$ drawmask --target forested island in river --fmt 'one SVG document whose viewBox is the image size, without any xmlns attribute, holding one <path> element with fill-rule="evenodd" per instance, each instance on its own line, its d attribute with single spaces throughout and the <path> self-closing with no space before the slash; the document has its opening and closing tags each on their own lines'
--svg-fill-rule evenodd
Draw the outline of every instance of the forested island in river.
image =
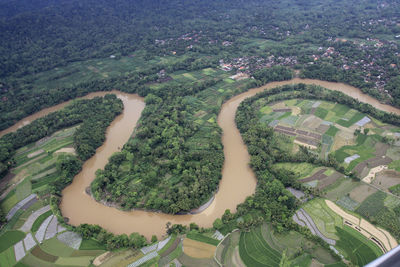
<svg viewBox="0 0 400 267">
<path fill-rule="evenodd" d="M 393 0 L 334 1 L 330 0 L 168 1 L 42 0 L 0 0 L 0 266 L 363 266 L 397 247 L 400 235 L 400 2 Z"/>
</svg>

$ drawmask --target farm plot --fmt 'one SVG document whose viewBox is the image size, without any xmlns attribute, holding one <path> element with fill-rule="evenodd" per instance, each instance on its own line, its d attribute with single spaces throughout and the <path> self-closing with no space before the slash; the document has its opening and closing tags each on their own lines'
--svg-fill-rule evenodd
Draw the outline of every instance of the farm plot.
<svg viewBox="0 0 400 267">
<path fill-rule="evenodd" d="M 367 218 L 376 216 L 385 206 L 384 205 L 384 201 L 386 197 L 386 194 L 380 191 L 377 192 L 371 195 L 363 201 L 359 208 L 355 211 L 358 213 Z"/>
<path fill-rule="evenodd" d="M 337 232 L 339 237 L 339 241 L 337 242 L 337 246 L 340 251 L 346 254 L 352 263 L 359 266 L 363 266 L 372 261 L 383 254 L 378 247 L 367 239 L 351 228 L 344 225 L 343 229 L 337 227 Z"/>
<path fill-rule="evenodd" d="M 338 240 L 337 232 L 336 231 L 336 227 L 342 227 L 343 221 L 341 217 L 335 213 L 328 207 L 323 199 L 315 199 L 310 201 L 303 206 L 303 209 L 310 215 L 318 229 L 324 236 L 330 239 Z"/>
<path fill-rule="evenodd" d="M 275 266 L 279 265 L 281 257 L 280 253 L 269 246 L 262 236 L 260 228 L 256 228 L 248 232 L 242 232 L 240 237 L 239 246 L 239 250 L 240 256 L 244 263 L 248 266 L 255 266 L 253 267 L 262 266 Z"/>
<path fill-rule="evenodd" d="M 396 171 L 390 170 L 385 170 L 387 171 L 383 171 L 376 174 L 375 178 L 372 183 L 374 185 L 385 190 L 397 185 L 400 184 L 400 173 Z"/>
<path fill-rule="evenodd" d="M 374 188 L 365 184 L 360 184 L 360 185 L 356 187 L 349 193 L 349 197 L 357 202 L 361 203 L 367 198 L 371 195 L 378 191 Z"/>
<path fill-rule="evenodd" d="M 214 245 L 212 245 L 198 241 L 193 240 L 186 237 L 183 241 L 183 247 L 185 254 L 191 257 L 196 258 L 212 258 L 214 255 L 216 248 Z"/>
</svg>

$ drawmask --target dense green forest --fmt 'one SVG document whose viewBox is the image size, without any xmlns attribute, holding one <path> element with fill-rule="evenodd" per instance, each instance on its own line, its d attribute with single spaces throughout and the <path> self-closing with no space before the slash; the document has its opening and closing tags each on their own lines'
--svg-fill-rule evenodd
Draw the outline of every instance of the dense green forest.
<svg viewBox="0 0 400 267">
<path fill-rule="evenodd" d="M 317 0 L 275 1 L 193 1 L 188 2 L 172 1 L 167 3 L 150 1 L 119 1 L 112 3 L 101 1 L 16 1 L 6 0 L 1 2 L 0 15 L 0 75 L 1 112 L 0 129 L 6 128 L 25 116 L 43 108 L 84 94 L 91 91 L 106 90 L 115 87 L 132 92 L 140 92 L 139 88 L 156 79 L 155 75 L 162 69 L 173 70 L 217 66 L 220 59 L 228 63 L 240 58 L 248 60 L 248 72 L 253 75 L 258 69 L 274 65 L 285 65 L 300 70 L 301 76 L 350 83 L 381 99 L 398 105 L 399 87 L 394 86 L 399 75 L 398 41 L 395 37 L 400 33 L 400 28 L 397 23 L 399 5 L 398 1 L 328 1 Z M 61 87 L 47 88 L 35 86 L 32 81 L 33 76 L 44 71 L 95 58 L 107 58 L 112 56 L 116 59 L 126 56 L 143 58 L 148 63 L 144 70 L 126 70 L 118 79 L 104 77 L 100 80 L 88 82 L 76 81 L 68 88 Z M 180 59 L 178 65 L 149 63 L 154 58 L 173 54 Z M 73 72 L 52 78 L 58 79 Z"/>
</svg>

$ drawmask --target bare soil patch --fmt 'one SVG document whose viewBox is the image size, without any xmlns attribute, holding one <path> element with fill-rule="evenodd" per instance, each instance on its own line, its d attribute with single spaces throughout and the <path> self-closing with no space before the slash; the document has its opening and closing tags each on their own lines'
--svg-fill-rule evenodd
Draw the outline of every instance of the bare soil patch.
<svg viewBox="0 0 400 267">
<path fill-rule="evenodd" d="M 376 142 L 374 149 L 375 147 L 375 151 L 374 153 L 377 157 L 381 157 L 385 155 L 386 155 L 387 150 L 391 147 L 387 144 L 378 142 L 377 144 Z"/>
<path fill-rule="evenodd" d="M 302 127 L 308 128 L 314 130 L 315 130 L 320 126 L 323 121 L 323 120 L 315 116 L 311 116 L 304 120 Z"/>
<path fill-rule="evenodd" d="M 357 166 L 353 169 L 353 173 L 357 174 L 358 177 L 362 177 L 361 175 L 363 172 L 364 168 L 368 167 L 367 166 L 367 164 L 364 160 L 364 162 L 362 162 L 356 165 Z"/>
<path fill-rule="evenodd" d="M 42 149 L 40 149 L 27 155 L 28 158 L 32 158 L 45 152 L 44 151 L 43 149 Z"/>
<path fill-rule="evenodd" d="M 71 147 L 66 147 L 62 148 L 56 151 L 55 153 L 69 153 L 76 154 L 75 148 Z"/>
<path fill-rule="evenodd" d="M 336 172 L 326 178 L 321 180 L 318 184 L 317 188 L 322 190 L 323 189 L 336 182 L 339 178 L 343 177 L 343 174 L 339 173 L 340 172 Z"/>
<path fill-rule="evenodd" d="M 278 103 L 274 103 L 271 107 L 273 109 L 282 109 L 287 108 L 286 104 L 283 102 L 276 102 Z"/>
<path fill-rule="evenodd" d="M 369 196 L 373 194 L 378 190 L 374 188 L 365 184 L 363 184 L 353 189 L 349 194 L 350 198 L 360 203 L 361 203 Z"/>
<path fill-rule="evenodd" d="M 95 258 L 93 262 L 93 265 L 98 266 L 105 262 L 106 260 L 112 256 L 112 252 L 108 251 L 104 253 Z"/>
<path fill-rule="evenodd" d="M 396 171 L 392 170 L 385 170 L 376 174 L 376 176 L 372 183 L 372 184 L 384 189 L 388 189 L 390 187 L 395 185 L 400 184 L 400 173 Z"/>
<path fill-rule="evenodd" d="M 321 124 L 317 129 L 316 127 L 316 131 L 322 134 L 324 134 L 330 127 L 329 125 Z"/>
<path fill-rule="evenodd" d="M 386 169 L 387 169 L 387 166 L 383 165 L 381 165 L 374 168 L 370 169 L 368 173 L 362 180 L 367 183 L 371 183 L 374 179 L 375 180 L 376 175 Z"/>
<path fill-rule="evenodd" d="M 58 258 L 58 257 L 47 253 L 40 248 L 40 246 L 36 246 L 31 252 L 34 256 L 42 260 L 49 262 L 55 262 Z"/>
<path fill-rule="evenodd" d="M 307 182 L 315 180 L 321 180 L 327 177 L 324 173 L 327 169 L 322 169 L 318 171 L 311 176 L 300 180 L 300 182 Z"/>
<path fill-rule="evenodd" d="M 213 258 L 208 259 L 206 258 L 201 259 L 197 258 L 189 257 L 191 256 L 186 255 L 186 250 L 178 259 L 181 264 L 185 266 L 192 267 L 196 266 L 207 267 L 219 267 L 219 266 L 215 261 Z"/>
<path fill-rule="evenodd" d="M 392 161 L 393 160 L 389 157 L 374 157 L 376 158 L 369 159 L 365 161 L 364 161 L 367 165 L 369 168 L 373 168 L 377 167 L 381 165 L 387 165 L 391 163 Z"/>
<path fill-rule="evenodd" d="M 232 262 L 235 266 L 240 267 L 246 267 L 246 266 L 241 259 L 239 253 L 239 247 L 235 247 L 234 251 L 232 255 Z"/>
<path fill-rule="evenodd" d="M 216 248 L 215 246 L 205 243 L 185 238 L 183 242 L 184 253 L 191 257 L 196 258 L 212 258 L 214 255 Z"/>
<path fill-rule="evenodd" d="M 319 262 L 315 259 L 312 259 L 312 261 L 310 267 L 322 267 L 325 265 Z"/>
</svg>

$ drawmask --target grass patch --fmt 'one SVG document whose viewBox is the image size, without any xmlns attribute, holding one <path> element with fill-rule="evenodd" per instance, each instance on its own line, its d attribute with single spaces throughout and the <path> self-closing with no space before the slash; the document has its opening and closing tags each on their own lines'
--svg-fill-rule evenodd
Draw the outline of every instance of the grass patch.
<svg viewBox="0 0 400 267">
<path fill-rule="evenodd" d="M 0 206 L 4 213 L 8 213 L 11 209 L 13 207 L 19 202 L 14 190 L 8 194 L 6 198 L 2 201 Z"/>
<path fill-rule="evenodd" d="M 396 160 L 392 162 L 388 165 L 389 169 L 393 169 L 399 172 L 400 172 L 400 160 Z"/>
<path fill-rule="evenodd" d="M 50 210 L 40 215 L 35 221 L 32 226 L 31 231 L 35 233 L 36 232 L 37 232 L 39 228 L 45 219 L 51 215 L 52 213 L 52 211 Z"/>
<path fill-rule="evenodd" d="M 325 108 L 318 107 L 315 111 L 314 115 L 324 120 L 328 113 L 328 110 L 324 109 Z"/>
<path fill-rule="evenodd" d="M 13 247 L 9 247 L 9 248 L 5 250 L 0 253 L 0 266 L 14 266 L 15 262 L 16 263 L 14 251 Z M 0 247 L 1 245 L 3 243 L 0 243 Z"/>
<path fill-rule="evenodd" d="M 317 168 L 315 165 L 308 163 L 294 163 L 287 162 L 283 163 L 278 163 L 273 166 L 280 169 L 285 169 L 294 172 L 298 179 L 300 179 L 308 176 Z"/>
<path fill-rule="evenodd" d="M 95 257 L 91 256 L 83 256 L 81 257 L 60 257 L 56 260 L 55 264 L 59 265 L 74 266 L 88 266 L 90 265 L 90 261 Z"/>
<path fill-rule="evenodd" d="M 311 255 L 307 254 L 303 254 L 297 257 L 292 261 L 292 265 L 291 266 L 307 267 L 311 265 L 312 259 Z"/>
<path fill-rule="evenodd" d="M 81 250 L 105 250 L 105 246 L 104 245 L 100 243 L 95 240 L 91 239 L 83 239 L 79 248 Z"/>
<path fill-rule="evenodd" d="M 339 130 L 339 129 L 332 125 L 331 125 L 329 129 L 327 129 L 329 130 L 324 133 L 329 136 L 334 137 Z"/>
<path fill-rule="evenodd" d="M 7 231 L 3 234 L 0 237 L 0 252 L 2 252 L 6 250 L 10 247 L 17 243 L 21 240 L 25 238 L 26 234 L 24 232 L 15 230 L 10 230 L 12 231 Z"/>
<path fill-rule="evenodd" d="M 63 257 L 67 257 L 71 256 L 74 251 L 74 249 L 66 245 L 60 241 L 56 238 L 51 238 L 53 239 L 47 240 L 41 245 L 41 249 L 45 252 L 51 255 Z"/>
<path fill-rule="evenodd" d="M 209 244 L 216 246 L 218 245 L 220 241 L 216 239 L 206 236 L 203 235 L 199 233 L 195 232 L 190 232 L 187 234 L 187 238 L 198 241 Z"/>
<path fill-rule="evenodd" d="M 57 171 L 56 173 L 51 174 L 39 179 L 32 183 L 32 189 L 34 190 L 42 186 L 44 186 L 49 184 L 57 179 L 60 175 Z"/>
<path fill-rule="evenodd" d="M 176 235 L 172 235 L 170 240 L 167 243 L 162 249 L 158 251 L 159 255 L 161 255 L 170 248 L 171 245 L 174 244 L 175 241 L 177 237 Z"/>
<path fill-rule="evenodd" d="M 271 107 L 269 106 L 265 106 L 261 108 L 260 111 L 261 112 L 267 114 L 271 113 L 273 111 Z"/>
<path fill-rule="evenodd" d="M 59 257 L 49 254 L 42 250 L 40 246 L 35 246 L 35 247 L 31 252 L 31 254 L 40 259 L 44 261 L 51 262 L 53 262 L 54 263 L 58 258 Z"/>
<path fill-rule="evenodd" d="M 349 127 L 360 120 L 366 116 L 362 113 L 358 112 L 355 114 L 348 120 L 341 119 L 337 121 L 338 124 L 345 127 Z"/>
<path fill-rule="evenodd" d="M 340 104 L 336 104 L 331 110 L 332 111 L 337 115 L 335 116 L 341 117 L 345 115 L 350 109 L 351 108 L 345 105 Z"/>
<path fill-rule="evenodd" d="M 400 184 L 396 185 L 395 185 L 389 188 L 389 191 L 395 195 L 400 196 Z"/>
</svg>

